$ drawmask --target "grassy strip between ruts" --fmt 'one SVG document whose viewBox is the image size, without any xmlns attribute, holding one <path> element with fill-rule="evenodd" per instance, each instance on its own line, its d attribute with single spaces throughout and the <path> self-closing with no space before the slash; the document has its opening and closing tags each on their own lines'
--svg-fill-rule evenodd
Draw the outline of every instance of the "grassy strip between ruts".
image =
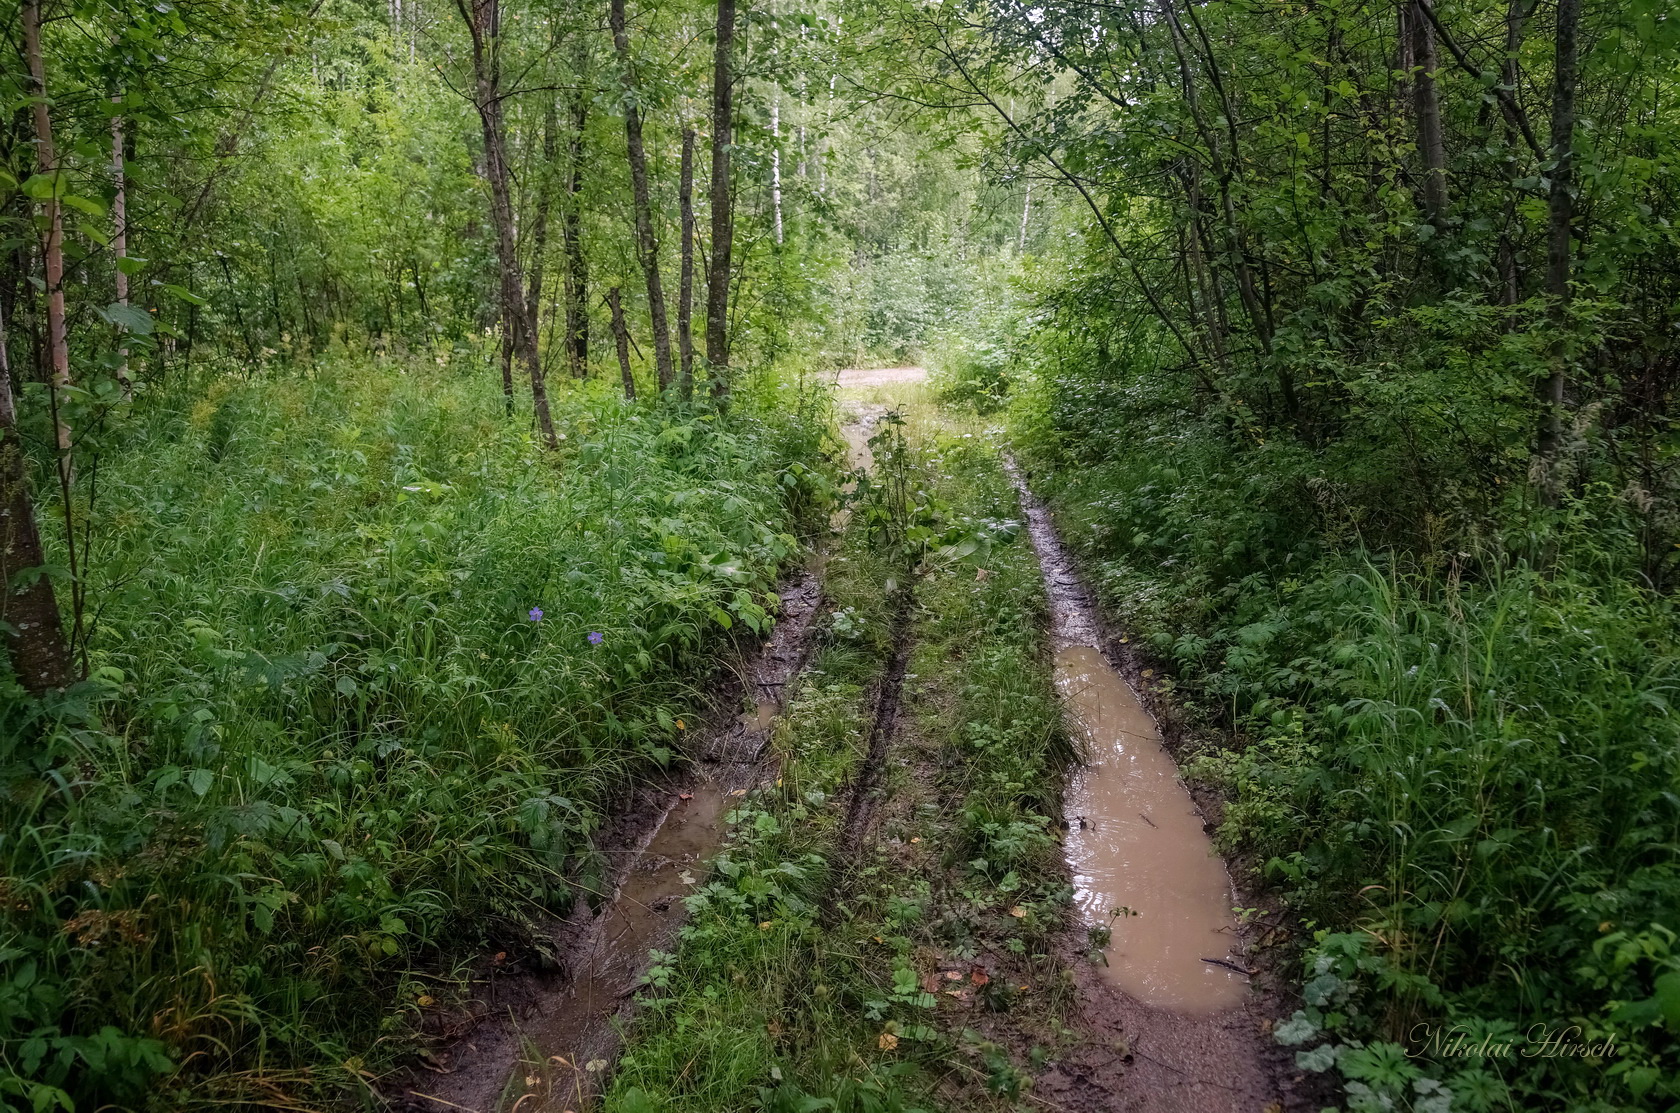
<svg viewBox="0 0 1680 1113">
<path fill-rule="evenodd" d="M 867 490 L 829 569 L 823 648 L 803 676 L 773 737 L 782 775 L 735 812 L 733 840 L 689 902 L 692 917 L 674 953 L 656 955 L 606 1103 L 612 1110 L 851 1111 L 1013 1107 L 1025 1083 L 1024 1065 L 991 1039 L 1001 1025 L 1056 1040 L 1069 982 L 1049 943 L 1064 921 L 1068 893 L 1053 827 L 1062 771 L 1070 755 L 1047 670 L 1041 586 L 1025 532 L 1013 530 L 1016 504 L 985 438 L 930 424 L 914 425 L 909 453 L 894 449 L 901 427 L 888 423 L 874 446 L 879 472 L 905 466 L 904 485 L 881 473 Z M 916 533 L 881 524 L 895 489 L 911 493 L 899 512 L 928 531 L 908 633 L 913 645 L 899 720 L 886 760 L 875 824 L 856 861 L 833 860 L 845 813 L 842 790 L 858 772 L 877 687 L 893 642 L 886 586 L 900 564 L 880 551 L 883 538 Z"/>
</svg>

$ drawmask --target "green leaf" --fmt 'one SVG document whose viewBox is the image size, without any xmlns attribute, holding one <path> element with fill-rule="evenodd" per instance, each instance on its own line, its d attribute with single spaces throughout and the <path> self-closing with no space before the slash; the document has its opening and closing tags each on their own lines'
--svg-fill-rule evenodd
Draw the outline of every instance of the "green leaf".
<svg viewBox="0 0 1680 1113">
<path fill-rule="evenodd" d="M 214 781 L 214 774 L 210 769 L 199 768 L 191 771 L 187 774 L 187 784 L 197 796 L 202 797 L 206 795 Z"/>
<path fill-rule="evenodd" d="M 177 284 L 158 282 L 157 285 L 181 300 L 193 305 L 204 306 L 209 304 L 208 299 L 194 293 L 185 287 Z"/>
<path fill-rule="evenodd" d="M 108 323 L 138 335 L 149 335 L 153 330 L 153 322 L 150 314 L 137 306 L 113 303 L 98 312 Z"/>
<path fill-rule="evenodd" d="M 68 193 L 63 193 L 60 198 L 61 203 L 95 217 L 103 217 L 107 211 L 99 201 Z"/>
<path fill-rule="evenodd" d="M 68 180 L 62 173 L 34 174 L 22 183 L 22 192 L 33 200 L 42 201 L 64 196 L 68 191 Z"/>
</svg>

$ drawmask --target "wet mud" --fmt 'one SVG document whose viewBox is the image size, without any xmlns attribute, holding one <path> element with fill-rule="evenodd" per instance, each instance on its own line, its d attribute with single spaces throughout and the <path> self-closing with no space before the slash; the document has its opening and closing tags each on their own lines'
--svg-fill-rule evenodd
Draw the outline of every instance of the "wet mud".
<svg viewBox="0 0 1680 1113">
<path fill-rule="evenodd" d="M 1109 666 L 1095 646 L 1068 646 L 1056 653 L 1055 679 L 1073 724 L 1083 739 L 1088 761 L 1072 780 L 1064 801 L 1068 830 L 1064 845 L 1075 889 L 1075 902 L 1086 924 L 1110 935 L 1103 952 L 1108 979 L 1140 1003 L 1196 1014 L 1215 1012 L 1242 1004 L 1248 978 L 1231 967 L 1246 968 L 1241 956 L 1227 953 L 1236 941 L 1232 886 L 1152 720 L 1123 678 Z"/>
<path fill-rule="evenodd" d="M 1156 725 L 1104 647 L 1101 617 L 1055 529 L 1048 510 L 1032 494 L 1018 466 L 1005 464 L 1021 500 L 1047 588 L 1059 687 L 1075 734 L 1083 738 L 1088 760 L 1066 792 L 1066 854 L 1083 922 L 1065 947 L 1078 998 L 1073 1021 L 1082 1038 L 1035 1081 L 1034 1097 L 1052 1108 L 1110 1113 L 1252 1113 L 1298 1106 L 1280 1080 L 1278 1054 L 1268 1038 L 1271 1012 L 1248 984 L 1245 934 L 1233 917 L 1234 894 L 1224 864 L 1213 851 L 1204 819 L 1181 781 Z M 1102 963 L 1088 960 L 1088 928 L 1111 928 Z"/>
</svg>

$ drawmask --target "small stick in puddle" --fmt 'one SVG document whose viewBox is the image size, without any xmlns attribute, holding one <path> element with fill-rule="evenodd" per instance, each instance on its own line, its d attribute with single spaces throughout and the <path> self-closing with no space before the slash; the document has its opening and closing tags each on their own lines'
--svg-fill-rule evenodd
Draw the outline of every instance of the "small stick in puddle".
<svg viewBox="0 0 1680 1113">
<path fill-rule="evenodd" d="M 1146 815 L 1142 813 L 1138 813 L 1140 818 L 1152 828 L 1157 828 L 1157 825 Z"/>
<path fill-rule="evenodd" d="M 1223 959 L 1209 958 L 1204 957 L 1201 961 L 1222 967 L 1247 976 L 1252 976 L 1253 971 Z"/>
</svg>

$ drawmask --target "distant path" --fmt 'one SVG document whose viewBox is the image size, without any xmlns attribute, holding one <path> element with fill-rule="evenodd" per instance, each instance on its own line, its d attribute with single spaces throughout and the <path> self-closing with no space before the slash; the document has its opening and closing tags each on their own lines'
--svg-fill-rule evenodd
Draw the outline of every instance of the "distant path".
<svg viewBox="0 0 1680 1113">
<path fill-rule="evenodd" d="M 839 371 L 836 378 L 837 384 L 841 389 L 871 387 L 897 383 L 926 381 L 926 369 L 918 366 L 901 367 L 869 369 L 844 369 Z"/>
</svg>

